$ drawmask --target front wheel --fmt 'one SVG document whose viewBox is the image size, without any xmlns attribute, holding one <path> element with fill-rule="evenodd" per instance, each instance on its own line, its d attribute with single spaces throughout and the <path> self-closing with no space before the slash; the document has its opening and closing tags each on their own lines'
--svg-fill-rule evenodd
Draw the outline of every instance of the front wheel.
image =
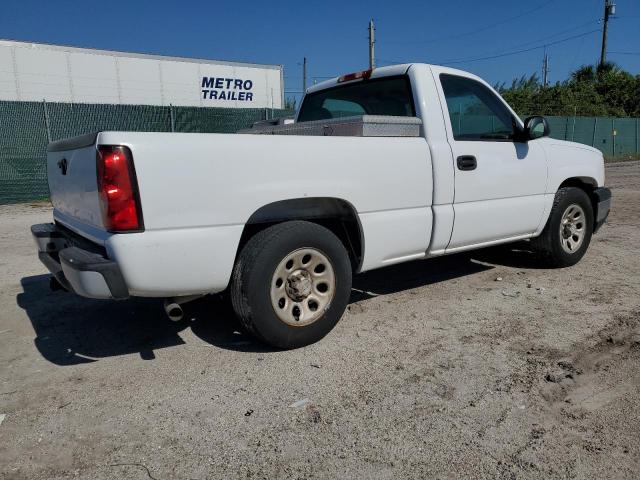
<svg viewBox="0 0 640 480">
<path fill-rule="evenodd" d="M 543 259 L 549 266 L 560 267 L 565 267 L 574 265 L 583 257 L 589 245 L 593 231 L 594 214 L 591 202 L 586 192 L 580 188 L 572 187 L 566 187 L 558 190 L 555 196 L 554 203 L 547 224 L 539 237 L 532 239 L 532 245 L 542 255 Z"/>
<path fill-rule="evenodd" d="M 243 248 L 235 265 L 230 286 L 232 305 L 243 326 L 261 341 L 279 348 L 296 348 L 318 341 L 331 331 L 343 314 L 349 299 L 351 287 L 351 264 L 346 250 L 341 241 L 329 230 L 312 222 L 292 221 L 271 226 L 252 237 Z"/>
</svg>

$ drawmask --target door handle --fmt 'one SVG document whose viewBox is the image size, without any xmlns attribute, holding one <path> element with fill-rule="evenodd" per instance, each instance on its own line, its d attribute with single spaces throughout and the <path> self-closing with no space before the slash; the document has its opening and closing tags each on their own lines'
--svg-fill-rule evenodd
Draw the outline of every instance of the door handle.
<svg viewBox="0 0 640 480">
<path fill-rule="evenodd" d="M 459 170 L 468 171 L 477 169 L 477 162 L 475 156 L 469 155 L 464 155 L 457 157 L 457 166 Z"/>
</svg>

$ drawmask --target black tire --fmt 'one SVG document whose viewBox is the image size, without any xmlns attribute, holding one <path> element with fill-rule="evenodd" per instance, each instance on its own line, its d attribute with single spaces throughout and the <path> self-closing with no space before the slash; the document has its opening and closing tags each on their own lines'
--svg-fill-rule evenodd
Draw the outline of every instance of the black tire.
<svg viewBox="0 0 640 480">
<path fill-rule="evenodd" d="M 545 265 L 552 267 L 566 267 L 574 265 L 583 257 L 590 243 L 593 231 L 594 220 L 593 207 L 589 197 L 585 191 L 576 187 L 565 187 L 557 190 L 548 221 L 540 236 L 531 240 L 531 244 L 538 253 Z M 563 216 L 572 205 L 580 207 L 584 213 L 584 231 L 581 243 L 574 251 L 569 252 L 563 246 L 564 237 L 561 228 Z"/>
<path fill-rule="evenodd" d="M 304 221 L 289 221 L 272 226 L 254 235 L 243 247 L 235 264 L 230 285 L 231 301 L 235 312 L 244 328 L 262 342 L 278 348 L 289 349 L 304 346 L 320 340 L 332 330 L 344 313 L 350 296 L 352 278 L 351 263 L 347 252 L 341 241 L 329 230 L 319 225 Z M 271 292 L 274 275 L 286 257 L 296 251 L 305 248 L 314 249 L 322 253 L 329 261 L 334 273 L 335 289 L 333 296 L 320 318 L 305 326 L 293 326 L 280 319 L 272 302 Z"/>
</svg>

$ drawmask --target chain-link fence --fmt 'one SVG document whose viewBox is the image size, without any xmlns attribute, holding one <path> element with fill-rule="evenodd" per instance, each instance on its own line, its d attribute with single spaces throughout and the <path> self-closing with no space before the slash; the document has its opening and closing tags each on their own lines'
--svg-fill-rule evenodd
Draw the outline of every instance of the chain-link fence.
<svg viewBox="0 0 640 480">
<path fill-rule="evenodd" d="M 242 128 L 250 127 L 253 122 L 278 117 L 294 115 L 292 111 L 272 109 L 241 109 L 132 105 L 82 104 L 36 102 L 0 101 L 0 204 L 45 199 L 49 195 L 46 174 L 46 147 L 48 142 L 97 131 L 112 130 L 129 131 L 224 133 L 232 133 Z"/>
<path fill-rule="evenodd" d="M 46 147 L 48 142 L 64 138 L 102 130 L 171 132 L 230 133 L 250 126 L 253 122 L 265 119 L 293 115 L 290 110 L 254 109 L 238 109 L 161 106 L 91 104 L 0 101 L 0 204 L 48 198 L 48 188 L 46 174 Z M 607 156 L 615 156 L 640 153 L 640 119 L 633 118 L 573 117 L 547 117 L 551 127 L 551 137 L 583 143 L 598 148 Z"/>
</svg>

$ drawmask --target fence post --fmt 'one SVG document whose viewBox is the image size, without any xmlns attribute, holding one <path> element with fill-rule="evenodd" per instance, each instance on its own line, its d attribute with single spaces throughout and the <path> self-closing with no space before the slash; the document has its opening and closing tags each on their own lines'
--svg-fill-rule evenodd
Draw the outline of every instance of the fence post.
<svg viewBox="0 0 640 480">
<path fill-rule="evenodd" d="M 574 107 L 574 114 L 573 119 L 572 134 L 571 141 L 575 141 L 575 127 L 576 123 L 577 107 Z"/>
<path fill-rule="evenodd" d="M 593 129 L 592 142 L 591 146 L 594 147 L 595 147 L 596 128 L 597 126 L 597 117 L 594 117 L 594 125 Z"/>
<path fill-rule="evenodd" d="M 640 118 L 636 118 L 636 154 L 640 153 L 640 141 L 639 143 L 640 137 Z"/>
<path fill-rule="evenodd" d="M 174 105 L 170 104 L 170 122 L 171 132 L 174 133 L 175 131 L 175 118 L 174 113 L 173 106 Z"/>
<path fill-rule="evenodd" d="M 43 99 L 43 104 L 44 116 L 46 128 L 47 138 L 49 143 L 52 141 L 50 129 L 49 115 L 47 106 L 46 101 L 47 100 Z"/>
<path fill-rule="evenodd" d="M 612 118 L 612 141 L 613 155 L 615 158 L 616 154 L 616 139 L 617 133 L 615 129 L 615 118 Z"/>
</svg>

